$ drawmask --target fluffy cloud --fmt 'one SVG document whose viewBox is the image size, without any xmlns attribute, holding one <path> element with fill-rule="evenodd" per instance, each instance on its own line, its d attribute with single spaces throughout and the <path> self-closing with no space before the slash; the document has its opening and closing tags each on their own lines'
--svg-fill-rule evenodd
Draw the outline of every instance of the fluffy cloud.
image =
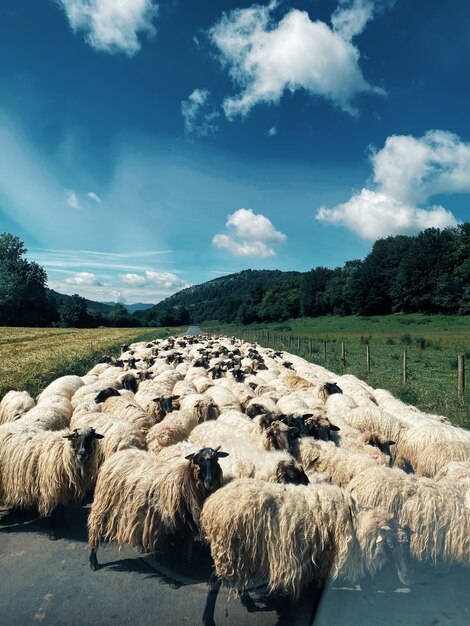
<svg viewBox="0 0 470 626">
<path fill-rule="evenodd" d="M 182 289 L 190 286 L 191 285 L 174 274 L 168 272 L 146 271 L 145 274 L 141 275 L 133 273 L 127 273 L 118 277 L 125 284 L 134 287 L 150 286 L 165 289 L 171 289 L 173 290 Z"/>
<path fill-rule="evenodd" d="M 387 138 L 384 148 L 371 154 L 371 162 L 373 169 L 372 179 L 376 189 L 364 189 L 350 198 L 347 202 L 332 209 L 322 207 L 317 211 L 316 220 L 346 226 L 364 238 L 372 239 L 402 232 L 418 231 L 430 227 L 443 228 L 456 225 L 457 221 L 453 214 L 441 206 L 417 207 L 437 194 L 470 193 L 470 144 L 461 141 L 457 135 L 441 130 L 431 130 L 420 138 L 409 136 L 392 136 Z"/>
<path fill-rule="evenodd" d="M 258 257 L 262 258 L 266 257 L 275 256 L 275 251 L 266 244 L 283 243 L 287 239 L 286 235 L 276 230 L 270 220 L 263 215 L 253 213 L 252 209 L 247 209 L 241 208 L 228 217 L 226 225 L 230 232 L 230 234 L 219 233 L 214 236 L 212 242 L 218 248 L 227 250 L 236 256 L 251 257 Z"/>
<path fill-rule="evenodd" d="M 366 92 L 384 93 L 366 82 L 359 67 L 359 51 L 350 41 L 351 37 L 361 32 L 371 15 L 370 1 L 354 2 L 353 7 L 335 12 L 333 29 L 322 21 L 311 21 L 306 12 L 292 9 L 276 24 L 271 14 L 278 4 L 272 1 L 268 6 L 254 5 L 250 8 L 234 10 L 222 17 L 209 31 L 210 40 L 218 50 L 222 66 L 227 67 L 235 85 L 241 89 L 238 95 L 225 99 L 223 106 L 226 116 L 231 119 L 238 115 L 245 115 L 258 103 L 277 103 L 285 91 L 306 90 L 310 95 L 324 97 L 352 115 L 356 112 L 351 102 L 358 94 Z"/>
<path fill-rule="evenodd" d="M 185 132 L 189 135 L 194 135 L 198 137 L 206 136 L 215 133 L 219 127 L 214 122 L 219 116 L 218 112 L 210 109 L 209 101 L 210 93 L 207 89 L 195 89 L 190 95 L 187 100 L 182 101 L 181 106 L 181 110 L 184 121 Z"/>
<path fill-rule="evenodd" d="M 69 285 L 86 286 L 99 286 L 102 284 L 93 273 L 85 272 L 77 272 L 73 277 L 65 279 L 64 282 Z"/>
<path fill-rule="evenodd" d="M 158 14 L 158 5 L 152 0 L 55 0 L 65 13 L 74 32 L 81 31 L 85 33 L 87 43 L 95 49 L 111 53 L 123 52 L 129 56 L 133 56 L 141 48 L 137 33 L 144 33 L 150 37 L 155 35 L 156 30 L 152 22 Z"/>
<path fill-rule="evenodd" d="M 345 226 L 364 238 L 373 240 L 380 237 L 411 231 L 419 231 L 430 227 L 443 228 L 454 225 L 457 223 L 451 212 L 447 211 L 441 206 L 434 206 L 427 210 L 408 205 L 383 193 L 362 189 L 361 193 L 356 194 L 347 202 L 339 205 L 333 209 L 320 208 L 317 213 L 317 219 L 324 222 Z"/>
<path fill-rule="evenodd" d="M 470 143 L 462 142 L 457 135 L 443 130 L 430 130 L 421 138 L 400 135 L 388 137 L 383 149 L 373 154 L 371 158 L 374 171 L 373 180 L 383 192 L 401 200 L 411 202 L 424 202 L 431 196 L 442 193 L 470 193 Z"/>
</svg>

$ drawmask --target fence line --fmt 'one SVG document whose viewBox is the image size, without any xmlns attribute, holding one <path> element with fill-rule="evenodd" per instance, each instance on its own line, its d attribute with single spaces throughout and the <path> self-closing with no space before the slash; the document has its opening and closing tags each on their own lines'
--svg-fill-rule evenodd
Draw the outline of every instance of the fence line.
<svg viewBox="0 0 470 626">
<path fill-rule="evenodd" d="M 335 367 L 344 372 L 357 372 L 366 379 L 387 369 L 387 376 L 392 369 L 397 375 L 396 381 L 408 386 L 411 382 L 418 383 L 426 377 L 433 382 L 442 375 L 442 383 L 447 386 L 453 378 L 458 400 L 465 400 L 465 355 L 452 353 L 451 348 L 439 348 L 439 352 L 421 346 L 416 341 L 416 347 L 409 345 L 400 353 L 399 344 L 388 345 L 379 338 L 374 339 L 370 337 L 346 341 L 339 338 L 330 339 L 309 334 L 300 335 L 246 327 L 235 327 L 230 333 L 247 341 L 256 342 L 265 347 L 270 347 L 275 350 L 287 351 L 324 366 Z M 391 361 L 397 363 L 390 368 L 386 365 Z M 365 366 L 363 348 L 359 348 L 365 344 Z M 382 354 L 388 349 L 389 354 Z"/>
</svg>

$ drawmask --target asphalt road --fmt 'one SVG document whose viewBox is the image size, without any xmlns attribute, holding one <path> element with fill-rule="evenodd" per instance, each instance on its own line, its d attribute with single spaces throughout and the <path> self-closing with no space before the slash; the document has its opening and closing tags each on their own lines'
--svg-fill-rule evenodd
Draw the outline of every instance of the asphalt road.
<svg viewBox="0 0 470 626">
<path fill-rule="evenodd" d="M 101 568 L 94 573 L 89 567 L 86 540 L 86 517 L 89 510 L 85 507 L 67 511 L 68 527 L 61 530 L 61 538 L 54 542 L 48 539 L 47 524 L 30 514 L 0 513 L 0 625 L 5 626 L 19 626 L 40 623 L 56 626 L 159 626 L 200 626 L 206 595 L 206 584 L 210 570 L 210 560 L 201 546 L 196 546 L 194 564 L 190 571 L 173 565 L 171 551 L 165 560 L 139 556 L 133 549 L 124 548 L 120 551 L 113 545 L 101 548 L 97 554 Z M 342 587 L 335 583 L 326 590 L 314 626 L 470 626 L 470 571 L 454 567 L 445 572 L 422 566 L 416 573 L 416 583 L 412 589 L 399 589 L 388 571 L 377 577 L 372 588 Z M 227 591 L 222 591 L 217 601 L 215 620 L 217 626 L 306 626 L 310 623 L 311 601 L 289 602 L 259 613 L 248 613 L 237 598 L 230 598 Z"/>
</svg>

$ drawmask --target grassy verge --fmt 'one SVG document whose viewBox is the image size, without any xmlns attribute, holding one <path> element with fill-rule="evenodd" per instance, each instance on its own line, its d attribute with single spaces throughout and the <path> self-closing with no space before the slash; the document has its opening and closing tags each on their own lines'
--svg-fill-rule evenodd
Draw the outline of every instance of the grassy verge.
<svg viewBox="0 0 470 626">
<path fill-rule="evenodd" d="M 70 374 L 83 375 L 97 362 L 103 354 L 118 356 L 121 344 L 155 339 L 178 334 L 183 329 L 175 328 L 158 328 L 150 329 L 128 328 L 69 329 L 49 328 L 5 328 L 0 328 L 0 398 L 11 389 L 28 391 L 32 396 L 36 396 L 42 389 L 59 376 Z"/>
<path fill-rule="evenodd" d="M 470 392 L 468 387 L 461 398 L 457 393 L 457 354 L 463 354 L 468 362 L 470 358 L 470 317 L 415 315 L 395 315 L 378 317 L 337 317 L 305 318 L 274 324 L 240 326 L 209 324 L 204 328 L 211 332 L 240 336 L 251 341 L 257 341 L 262 345 L 288 351 L 324 366 L 339 375 L 346 373 L 354 374 L 374 387 L 385 388 L 404 401 L 428 412 L 445 415 L 457 425 L 470 428 Z M 407 352 L 407 383 L 403 384 L 403 352 Z M 366 355 L 367 348 L 370 353 L 370 372 L 367 366 Z M 344 361 L 342 355 L 343 344 L 345 355 Z"/>
</svg>

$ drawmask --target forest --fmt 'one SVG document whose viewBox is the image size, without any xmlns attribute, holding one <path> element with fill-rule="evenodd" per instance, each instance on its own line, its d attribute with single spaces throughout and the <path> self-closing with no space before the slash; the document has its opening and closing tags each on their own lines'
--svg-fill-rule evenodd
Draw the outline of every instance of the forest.
<svg viewBox="0 0 470 626">
<path fill-rule="evenodd" d="M 382 315 L 394 313 L 417 313 L 470 314 L 470 222 L 442 230 L 429 228 L 414 236 L 400 235 L 379 239 L 373 245 L 371 251 L 365 258 L 347 261 L 343 266 L 332 269 L 320 265 L 306 272 L 285 272 L 273 270 L 247 270 L 210 281 L 184 290 L 159 303 L 154 307 L 136 314 L 146 323 L 164 320 L 165 325 L 214 320 L 244 324 L 277 321 L 301 317 L 361 315 Z"/>
<path fill-rule="evenodd" d="M 246 270 L 184 289 L 147 310 L 130 314 L 122 304 L 111 306 L 87 300 L 78 295 L 65 296 L 47 288 L 47 274 L 41 266 L 24 258 L 27 251 L 21 239 L 9 233 L 0 234 L 0 326 L 59 326 L 63 327 L 128 326 L 177 326 L 211 320 L 227 323 L 249 324 L 255 322 L 271 322 L 304 317 L 360 315 L 384 315 L 393 313 L 470 314 L 470 221 L 454 227 L 442 230 L 429 228 L 416 235 L 398 235 L 376 240 L 366 258 L 347 261 L 342 267 L 332 268 L 320 266 L 305 272 L 287 272 L 279 270 Z"/>
</svg>

